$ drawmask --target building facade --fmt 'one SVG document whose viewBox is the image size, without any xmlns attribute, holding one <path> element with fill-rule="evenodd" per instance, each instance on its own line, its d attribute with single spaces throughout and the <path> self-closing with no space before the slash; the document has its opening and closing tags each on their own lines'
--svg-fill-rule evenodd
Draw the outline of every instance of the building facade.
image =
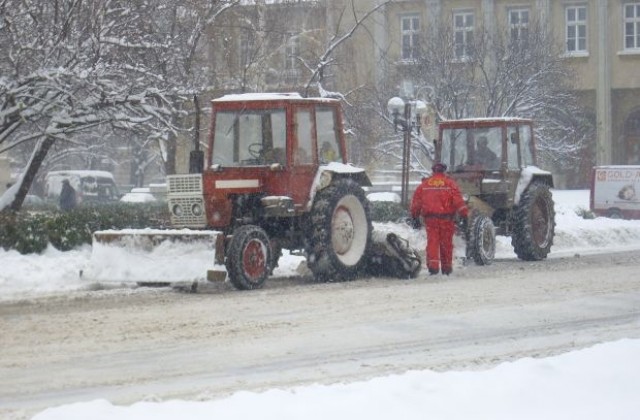
<svg viewBox="0 0 640 420">
<path fill-rule="evenodd" d="M 396 95 L 416 95 L 409 70 L 420 52 L 420 41 L 437 34 L 433 32 L 444 22 L 449 25 L 454 40 L 453 55 L 463 60 L 473 42 L 483 28 L 504 28 L 515 39 L 527 33 L 534 21 L 546 26 L 562 50 L 561 56 L 575 73 L 574 87 L 584 107 L 591 111 L 596 123 L 596 134 L 591 142 L 593 154 L 586 157 L 585 168 L 595 164 L 640 164 L 640 0 L 328 0 L 305 1 L 272 0 L 268 1 L 247 1 L 244 7 L 236 8 L 225 20 L 229 23 L 212 30 L 209 51 L 215 97 L 227 92 L 276 91 L 298 91 L 304 94 L 318 94 L 309 87 L 310 67 L 338 35 L 342 35 L 372 9 L 378 7 L 330 57 L 334 62 L 323 76 L 323 87 L 344 92 L 368 86 L 375 89 L 383 85 L 392 85 Z"/>
<path fill-rule="evenodd" d="M 592 110 L 596 117 L 597 135 L 595 142 L 595 164 L 640 164 L 640 1 L 625 0 L 408 0 L 390 3 L 385 9 L 383 20 L 387 31 L 380 31 L 376 44 L 385 46 L 389 64 L 377 78 L 399 75 L 401 94 L 411 89 L 411 80 L 402 80 L 403 67 L 409 66 L 419 51 L 416 45 L 420 38 L 420 34 L 428 36 L 437 19 L 449 21 L 454 35 L 456 56 L 463 57 L 476 32 L 481 28 L 505 27 L 516 37 L 536 20 L 546 25 L 563 49 L 562 56 L 577 74 L 574 87 L 579 93 L 583 105 Z"/>
</svg>

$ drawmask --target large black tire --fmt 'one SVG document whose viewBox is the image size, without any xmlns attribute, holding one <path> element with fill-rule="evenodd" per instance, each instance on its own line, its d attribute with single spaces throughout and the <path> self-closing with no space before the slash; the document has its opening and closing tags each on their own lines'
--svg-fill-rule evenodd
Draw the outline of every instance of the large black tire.
<svg viewBox="0 0 640 420">
<path fill-rule="evenodd" d="M 265 231 L 260 227 L 253 225 L 244 225 L 235 230 L 228 247 L 225 264 L 229 277 L 230 281 L 234 287 L 240 290 L 248 290 L 261 288 L 271 271 L 270 265 L 272 261 L 272 252 L 269 239 Z"/>
<path fill-rule="evenodd" d="M 494 224 L 490 218 L 477 212 L 473 212 L 469 219 L 467 238 L 467 250 L 466 248 L 467 257 L 473 259 L 477 265 L 490 265 L 495 257 L 495 251 L 496 245 Z"/>
<path fill-rule="evenodd" d="M 533 182 L 523 194 L 514 214 L 514 229 L 512 233 L 512 245 L 518 258 L 527 261 L 537 261 L 546 258 L 553 243 L 555 227 L 555 212 L 553 199 L 548 185 L 540 182 Z"/>
<path fill-rule="evenodd" d="M 316 279 L 324 281 L 343 281 L 355 278 L 363 268 L 366 262 L 365 256 L 370 245 L 372 225 L 369 213 L 369 204 L 364 192 L 360 185 L 350 179 L 339 179 L 317 194 L 310 214 L 309 241 L 307 249 L 308 259 L 307 264 Z"/>
</svg>

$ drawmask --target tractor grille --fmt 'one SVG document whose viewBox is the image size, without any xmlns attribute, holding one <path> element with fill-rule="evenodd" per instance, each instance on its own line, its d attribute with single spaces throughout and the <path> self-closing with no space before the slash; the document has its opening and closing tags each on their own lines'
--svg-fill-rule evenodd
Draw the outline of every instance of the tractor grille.
<svg viewBox="0 0 640 420">
<path fill-rule="evenodd" d="M 202 174 L 189 174 L 187 175 L 172 175 L 167 177 L 168 183 L 168 194 L 194 194 L 192 193 L 202 194 L 203 189 L 202 184 Z"/>
<path fill-rule="evenodd" d="M 184 196 L 182 197 L 174 197 L 169 199 L 169 207 L 171 214 L 171 222 L 174 227 L 179 228 L 183 227 L 187 228 L 204 228 L 206 225 L 206 215 L 203 210 L 200 215 L 193 214 L 193 210 L 194 206 L 199 206 L 199 208 L 204 210 L 204 201 L 202 196 L 192 196 L 188 197 Z M 176 214 L 175 208 L 181 208 L 180 214 Z"/>
<path fill-rule="evenodd" d="M 171 215 L 171 222 L 174 227 L 205 228 L 206 224 L 206 213 L 204 207 L 202 176 L 199 174 L 190 174 L 186 175 L 173 175 L 167 177 L 168 183 L 168 204 Z M 194 209 L 200 209 L 199 214 L 194 214 Z"/>
</svg>

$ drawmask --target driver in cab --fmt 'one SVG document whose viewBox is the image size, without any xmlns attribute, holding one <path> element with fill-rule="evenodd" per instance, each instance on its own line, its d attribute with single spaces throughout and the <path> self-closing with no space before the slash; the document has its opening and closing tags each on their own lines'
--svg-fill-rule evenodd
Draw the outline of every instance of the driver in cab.
<svg viewBox="0 0 640 420">
<path fill-rule="evenodd" d="M 483 136 L 478 138 L 477 149 L 475 155 L 475 164 L 480 165 L 486 169 L 498 169 L 499 165 L 499 160 L 497 156 L 488 146 L 488 142 L 487 137 Z"/>
</svg>

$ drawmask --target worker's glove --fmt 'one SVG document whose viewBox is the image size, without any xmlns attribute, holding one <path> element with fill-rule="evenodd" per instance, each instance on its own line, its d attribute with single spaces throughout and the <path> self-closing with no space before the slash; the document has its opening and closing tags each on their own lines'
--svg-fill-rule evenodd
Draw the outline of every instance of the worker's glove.
<svg viewBox="0 0 640 420">
<path fill-rule="evenodd" d="M 467 232 L 468 226 L 468 217 L 466 216 L 461 216 L 458 221 L 458 226 L 461 232 Z"/>
<path fill-rule="evenodd" d="M 414 229 L 419 229 L 422 227 L 422 223 L 419 217 L 410 217 L 406 219 L 406 223 L 411 227 Z"/>
</svg>

